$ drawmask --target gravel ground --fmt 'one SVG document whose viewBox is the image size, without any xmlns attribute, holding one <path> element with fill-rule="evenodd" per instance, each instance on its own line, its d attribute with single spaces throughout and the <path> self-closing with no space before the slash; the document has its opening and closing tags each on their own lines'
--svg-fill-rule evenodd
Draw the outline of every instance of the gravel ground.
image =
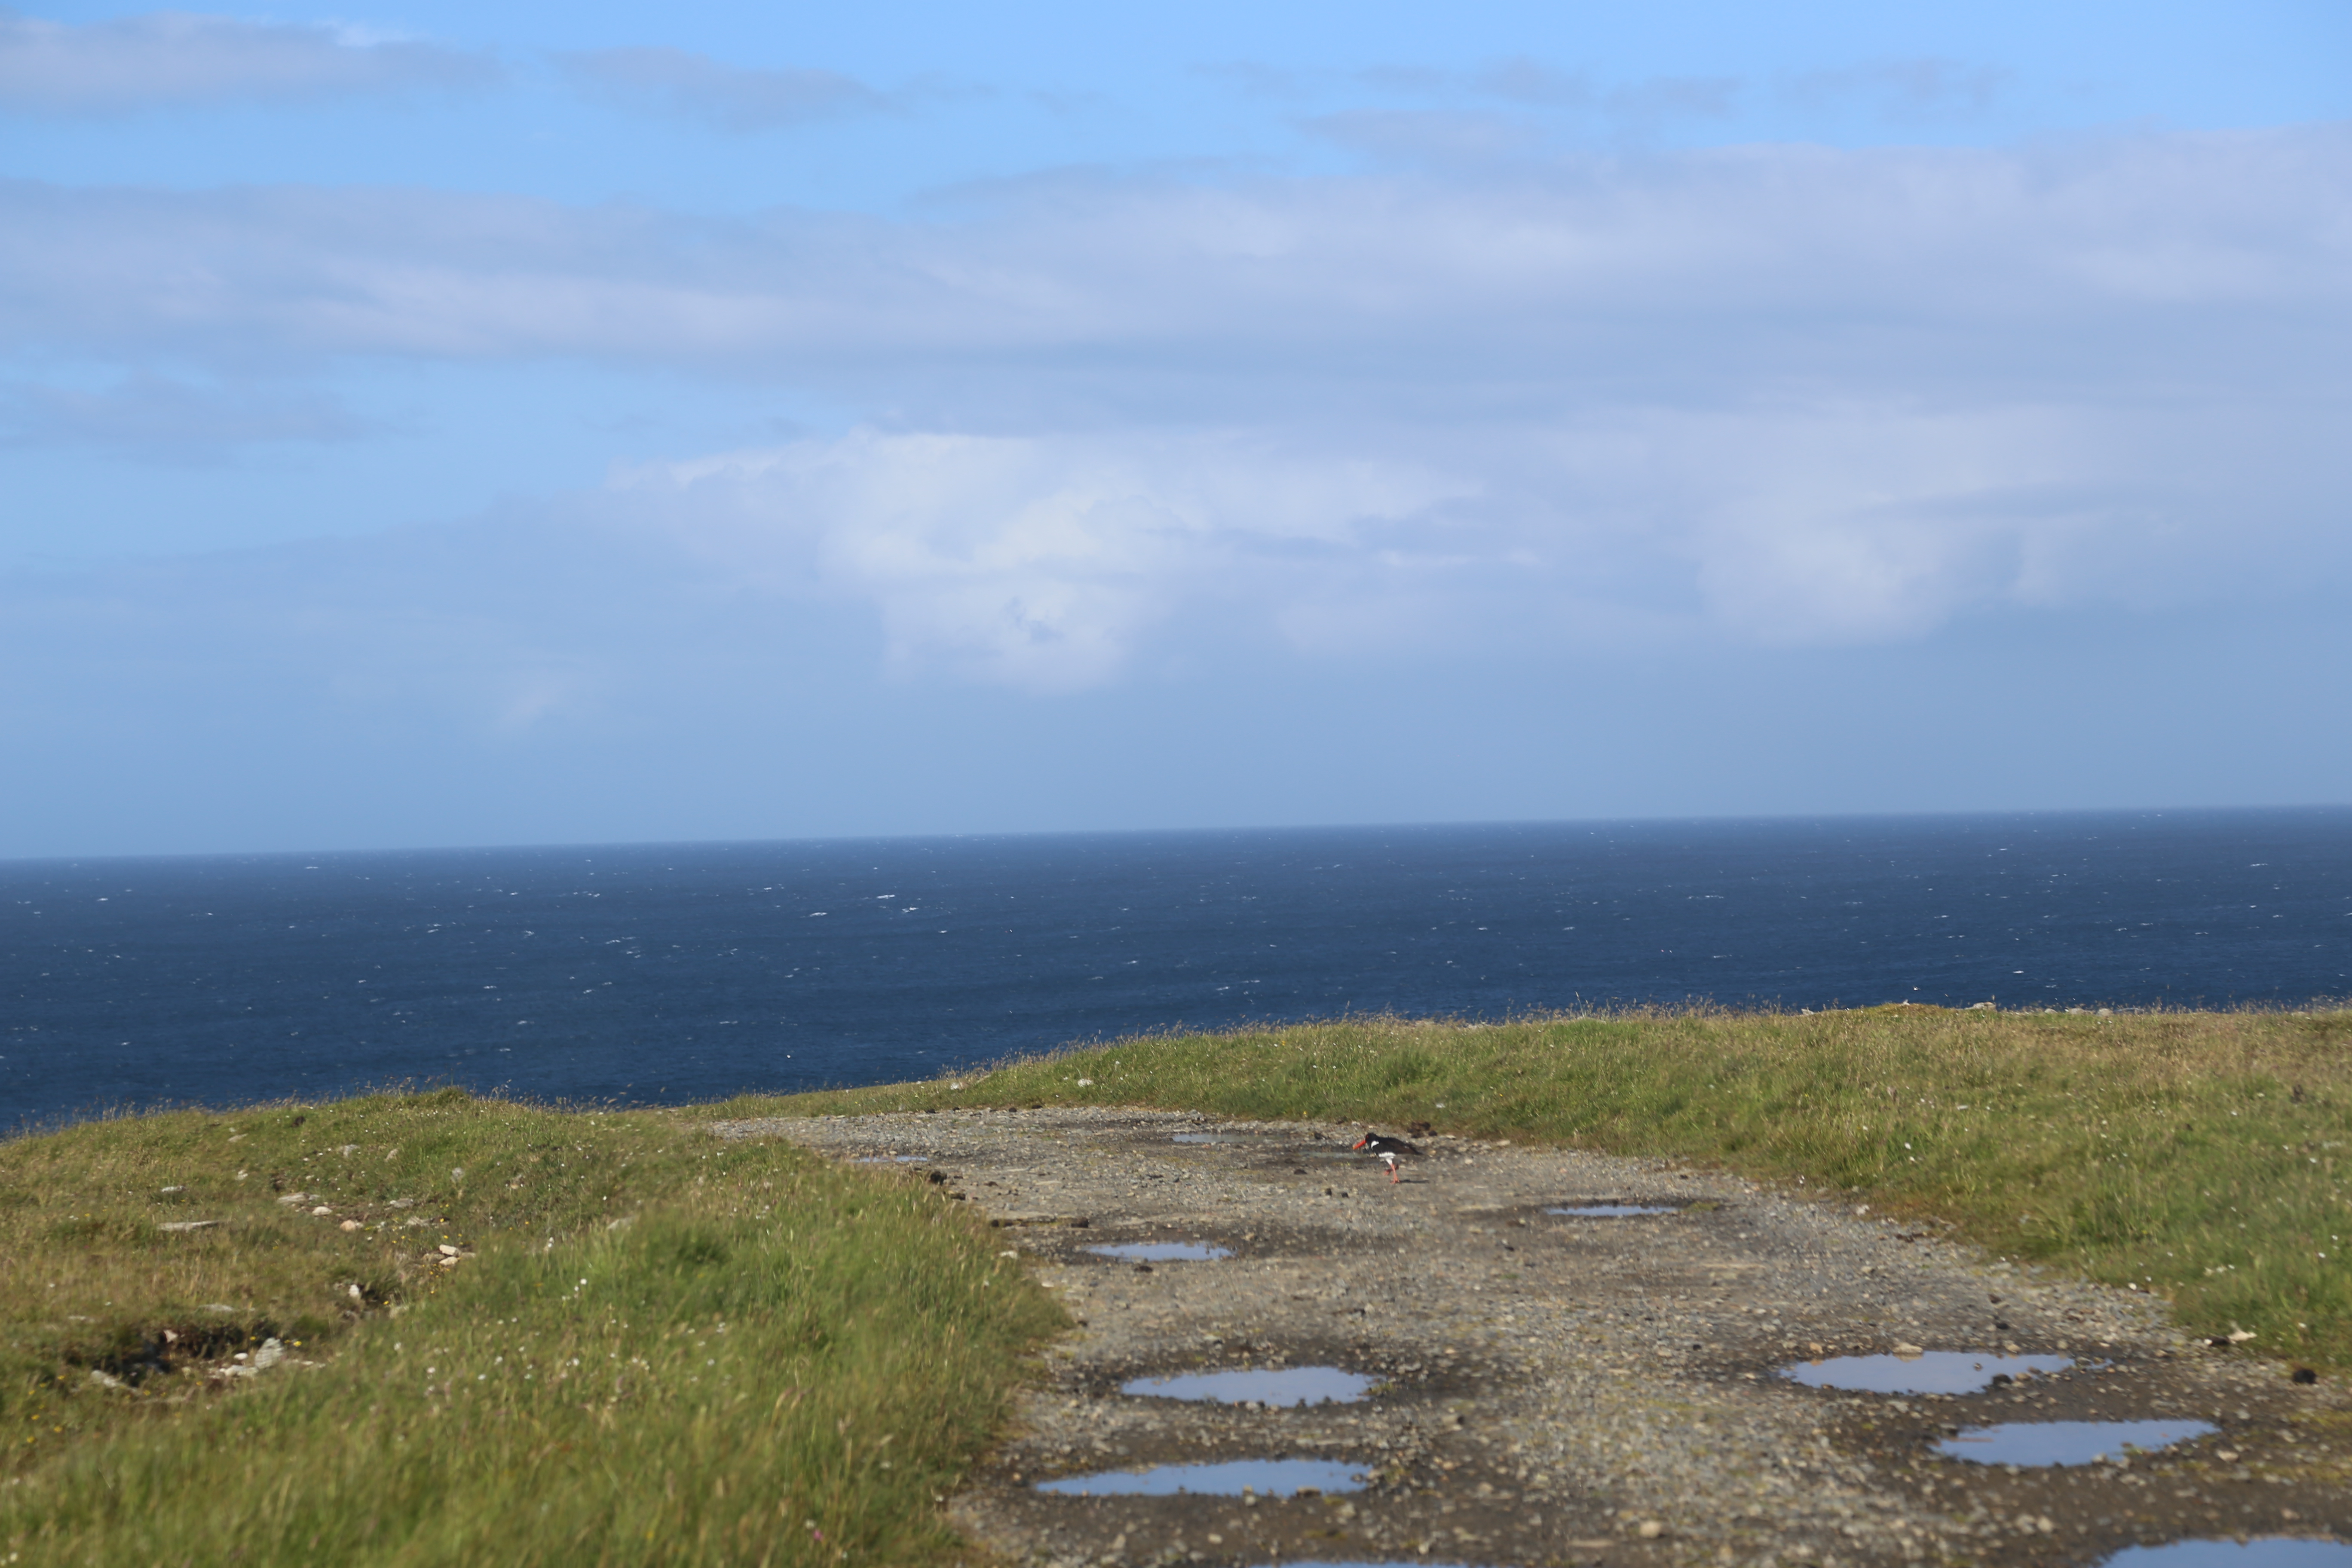
<svg viewBox="0 0 2352 1568">
<path fill-rule="evenodd" d="M 2352 1533 L 2352 1405 L 2333 1384 L 2294 1384 L 2285 1367 L 2183 1338 L 2154 1299 L 2042 1276 L 1855 1208 L 1670 1164 L 1434 1136 L 1392 1183 L 1379 1164 L 1346 1151 L 1362 1129 L 1118 1110 L 1011 1109 L 719 1123 L 722 1137 L 786 1139 L 838 1158 L 887 1161 L 983 1208 L 1079 1325 L 1051 1354 L 1021 1426 L 950 1507 L 960 1528 L 1013 1562 L 1041 1565 L 1404 1562 L 1500 1564 L 2095 1563 L 2124 1545 L 2195 1536 Z M 1931 1445 L 1960 1429 L 2008 1421 L 2199 1417 L 2217 1435 L 2125 1462 L 2018 1470 L 1937 1457 Z M 1807 1387 L 1781 1373 L 1793 1363 L 1901 1348 L 2072 1356 L 2072 1369 L 1965 1395 L 1874 1395 Z M 1369 1479 L 1359 1490 L 1300 1495 L 1060 1496 L 1036 1491 L 1039 1481 L 1166 1465 L 1297 1458 L 1338 1460 Z M 1339 1366 L 1380 1380 L 1361 1401 L 1284 1410 L 1127 1395 L 1119 1385 L 1139 1376 L 1312 1365 Z M 1136 1265 L 1089 1249 L 1139 1241 L 1211 1243 L 1230 1258 Z M 1666 1214 L 1586 1220 L 1547 1214 L 1557 1205 L 1613 1201 L 1667 1208 Z"/>
</svg>

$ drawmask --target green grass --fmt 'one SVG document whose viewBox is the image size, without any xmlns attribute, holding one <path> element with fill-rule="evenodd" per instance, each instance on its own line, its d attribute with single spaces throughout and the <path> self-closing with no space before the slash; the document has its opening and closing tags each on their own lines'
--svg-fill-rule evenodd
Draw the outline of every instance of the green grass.
<svg viewBox="0 0 2352 1568">
<path fill-rule="evenodd" d="M 1240 1117 L 1363 1121 L 1697 1161 L 1909 1215 L 1940 1217 L 1993 1252 L 2168 1296 L 2185 1326 L 2211 1334 L 2252 1330 L 2258 1352 L 2342 1369 L 2352 1360 L 2352 1011 L 2050 1015 L 1910 1008 L 1817 1014 L 1634 1013 L 1465 1026 L 1376 1017 L 1268 1031 L 1134 1039 L 1016 1063 L 974 1079 L 738 1103 L 734 1110 L 801 1113 L 961 1104 L 1139 1104 Z"/>
<path fill-rule="evenodd" d="M 722 1144 L 700 1127 L 710 1116 L 1009 1105 L 1123 1104 L 1442 1130 L 1706 1163 L 1903 1215 L 1939 1216 L 1995 1252 L 2168 1295 L 2193 1329 L 2256 1331 L 2255 1350 L 2338 1369 L 2352 1364 L 2346 1157 L 2352 1150 L 2352 1014 L 1999 1015 L 1921 1009 L 1818 1015 L 1640 1013 L 1465 1026 L 1375 1018 L 1270 1031 L 1147 1037 L 1019 1061 L 978 1077 L 670 1111 L 555 1111 L 444 1092 L 96 1121 L 0 1145 L 0 1557 L 71 1564 L 943 1563 L 961 1553 L 939 1507 L 1002 1426 L 1037 1346 L 1066 1321 L 961 1206 L 900 1173 L 834 1168 L 782 1145 Z M 249 1379 L 212 1375 L 275 1337 L 289 1359 Z"/>
<path fill-rule="evenodd" d="M 939 1506 L 1002 1423 L 1033 1349 L 1065 1321 L 963 1209 L 903 1175 L 837 1170 L 782 1145 L 722 1144 L 677 1113 L 562 1113 L 442 1092 L 210 1115 L 187 1113 L 97 1122 L 0 1147 L 0 1547 L 30 1562 L 70 1563 L 904 1563 L 943 1561 L 957 1548 Z M 210 1375 L 275 1336 L 289 1359 L 247 1380 Z M 172 1234 L 161 1222 L 221 1218 L 219 1228 Z"/>
</svg>

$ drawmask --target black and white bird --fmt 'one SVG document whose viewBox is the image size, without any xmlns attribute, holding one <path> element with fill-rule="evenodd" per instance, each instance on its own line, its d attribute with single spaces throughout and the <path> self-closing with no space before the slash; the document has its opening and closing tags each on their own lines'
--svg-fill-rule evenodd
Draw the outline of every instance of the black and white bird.
<svg viewBox="0 0 2352 1568">
<path fill-rule="evenodd" d="M 1403 1140 L 1369 1131 L 1352 1146 L 1353 1150 L 1369 1153 L 1382 1163 L 1390 1173 L 1392 1184 L 1400 1180 L 1399 1163 L 1402 1158 L 1419 1157 L 1423 1152 L 1417 1146 Z"/>
</svg>

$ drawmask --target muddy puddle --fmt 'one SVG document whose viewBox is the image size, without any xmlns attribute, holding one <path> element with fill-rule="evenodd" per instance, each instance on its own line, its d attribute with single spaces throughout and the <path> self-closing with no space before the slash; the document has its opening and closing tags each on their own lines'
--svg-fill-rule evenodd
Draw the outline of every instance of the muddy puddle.
<svg viewBox="0 0 2352 1568">
<path fill-rule="evenodd" d="M 1152 1378 L 1136 1378 L 1119 1385 L 1121 1393 L 1135 1396 L 1283 1408 L 1328 1404 L 1349 1404 L 1361 1400 L 1380 1379 L 1330 1366 L 1292 1367 L 1235 1370 Z"/>
<path fill-rule="evenodd" d="M 2063 1371 L 2075 1364 L 2072 1357 L 2051 1355 L 1995 1355 L 1979 1352 L 1932 1351 L 1916 1354 L 1886 1353 L 1828 1358 L 1781 1367 L 1779 1375 L 1808 1386 L 1841 1391 L 1898 1394 L 1960 1394 L 1983 1393 L 1998 1382 Z"/>
<path fill-rule="evenodd" d="M 1244 1568 L 1270 1563 L 1737 1568 L 2352 1568 L 2334 1539 L 2352 1532 L 2352 1399 L 2334 1380 L 2297 1386 L 2284 1366 L 2179 1332 L 2158 1300 L 2050 1275 L 1954 1245 L 1930 1226 L 1675 1165 L 1421 1132 L 1402 1184 L 1349 1149 L 1361 1123 L 1269 1124 L 1261 1135 L 1202 1117 L 1075 1107 L 737 1123 L 722 1136 L 785 1137 L 844 1159 L 887 1151 L 935 1160 L 991 1217 L 1025 1218 L 999 1243 L 1069 1317 L 1003 1445 L 946 1503 L 955 1527 L 1014 1568 Z M 877 1176 L 953 1203 L 919 1165 Z M 2089 1454 L 2054 1442 L 2095 1428 Z"/>
<path fill-rule="evenodd" d="M 1244 1459 L 1220 1462 L 1158 1466 L 1142 1471 L 1116 1471 L 1069 1477 L 1035 1484 L 1035 1491 L 1077 1497 L 1198 1495 L 1230 1497 L 1283 1497 L 1334 1495 L 1360 1490 L 1366 1479 L 1360 1466 L 1310 1459 Z"/>
<path fill-rule="evenodd" d="M 2207 1422 L 2196 1420 L 2019 1422 L 1964 1429 L 1935 1445 L 1937 1451 L 1951 1458 L 1979 1463 L 2039 1467 L 2094 1464 L 2139 1454 L 2151 1454 L 2213 1433 L 2218 1429 Z"/>
<path fill-rule="evenodd" d="M 1089 1246 L 1083 1250 L 1092 1255 L 1128 1261 L 1147 1262 L 1175 1261 L 1209 1261 L 1232 1258 L 1232 1249 L 1210 1244 L 1209 1243 L 1139 1243 Z"/>
<path fill-rule="evenodd" d="M 2178 1542 L 2158 1546 L 2134 1546 L 2103 1561 L 2101 1568 L 2352 1568 L 2352 1544 L 2323 1540 L 2273 1537 L 2244 1542 L 2205 1540 Z"/>
</svg>

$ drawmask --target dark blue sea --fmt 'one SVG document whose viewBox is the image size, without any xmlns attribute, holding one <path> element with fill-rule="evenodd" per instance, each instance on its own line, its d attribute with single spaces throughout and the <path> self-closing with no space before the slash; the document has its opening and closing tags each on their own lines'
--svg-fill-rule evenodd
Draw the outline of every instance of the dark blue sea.
<svg viewBox="0 0 2352 1568">
<path fill-rule="evenodd" d="M 652 1102 L 907 1079 L 1081 1039 L 1374 1011 L 1492 1018 L 1538 1009 L 1695 999 L 1810 1008 L 1903 1000 L 2011 1006 L 2296 1005 L 2352 991 L 2352 809 L 1396 827 L 0 862 L 0 1118 L 10 1127 L 130 1105 L 236 1103 L 402 1082 L 448 1082 L 552 1099 Z"/>
</svg>

